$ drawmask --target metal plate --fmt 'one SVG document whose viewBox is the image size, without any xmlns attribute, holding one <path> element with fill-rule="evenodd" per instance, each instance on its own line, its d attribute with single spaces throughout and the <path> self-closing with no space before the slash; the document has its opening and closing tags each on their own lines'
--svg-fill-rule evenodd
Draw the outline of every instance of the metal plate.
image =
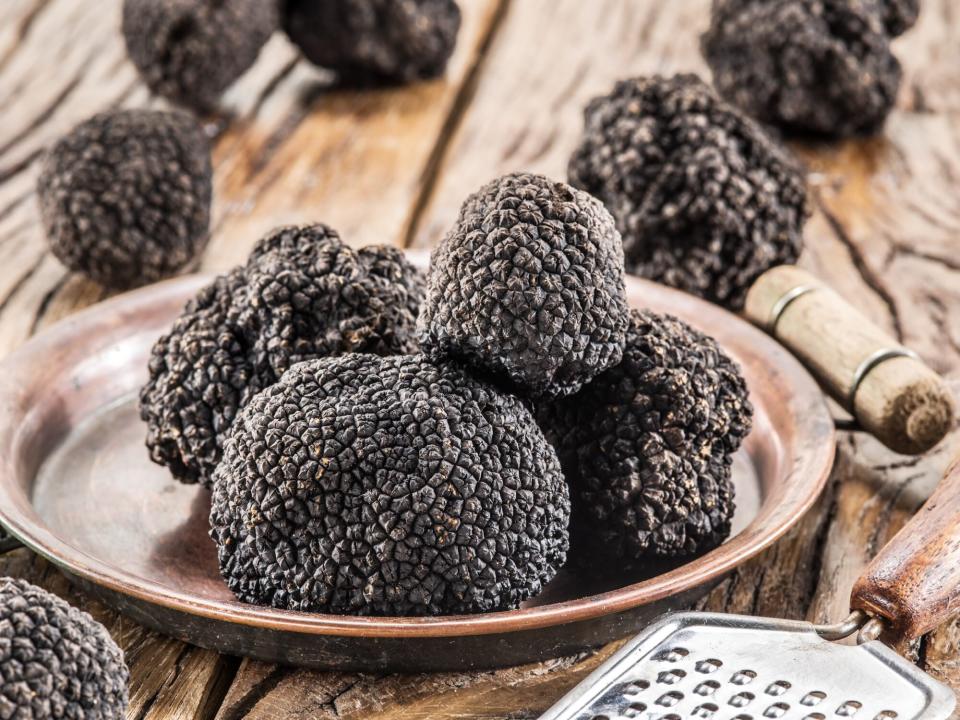
<svg viewBox="0 0 960 720">
<path fill-rule="evenodd" d="M 813 504 L 828 474 L 834 453 L 834 429 L 817 385 L 795 360 L 756 328 L 717 307 L 661 286 L 630 278 L 630 303 L 676 314 L 714 335 L 742 363 L 756 410 L 755 427 L 734 465 L 738 502 L 734 536 L 717 550 L 674 569 L 631 576 L 565 568 L 540 596 L 520 610 L 482 615 L 433 618 L 365 618 L 286 612 L 236 602 L 218 575 L 215 550 L 207 535 L 208 494 L 202 488 L 182 486 L 148 460 L 135 404 L 151 345 L 179 313 L 183 303 L 210 279 L 193 275 L 123 295 L 75 315 L 30 341 L 4 363 L 0 377 L 0 521 L 28 546 L 53 561 L 89 592 L 141 623 L 188 642 L 225 652 L 309 667 L 416 670 L 497 667 L 576 652 L 633 633 L 664 610 L 686 607 L 730 571 L 778 539 Z"/>
</svg>

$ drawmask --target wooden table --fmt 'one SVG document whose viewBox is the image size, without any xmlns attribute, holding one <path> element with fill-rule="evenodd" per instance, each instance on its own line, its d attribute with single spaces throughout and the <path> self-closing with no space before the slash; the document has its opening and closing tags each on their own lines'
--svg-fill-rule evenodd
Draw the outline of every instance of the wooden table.
<svg viewBox="0 0 960 720">
<path fill-rule="evenodd" d="M 640 73 L 691 71 L 707 74 L 696 41 L 707 20 L 709 0 L 463 0 L 464 20 L 457 50 L 444 80 L 401 89 L 356 93 L 332 91 L 323 73 L 299 58 L 284 37 L 276 36 L 224 100 L 226 119 L 215 148 L 215 206 L 212 240 L 202 266 L 221 271 L 239 262 L 262 233 L 279 224 L 322 220 L 336 227 L 349 242 L 430 245 L 449 227 L 464 196 L 506 170 L 528 169 L 563 178 L 567 157 L 581 130 L 581 106 L 619 78 Z M 872 139 L 794 148 L 808 164 L 817 210 L 808 227 L 804 264 L 916 350 L 960 390 L 960 90 L 960 7 L 955 0 L 925 0 L 921 21 L 895 45 L 906 70 L 900 100 L 882 135 Z M 162 106 L 147 92 L 128 60 L 119 33 L 120 0 L 1 0 L 0 5 L 0 355 L 58 319 L 105 297 L 104 290 L 66 271 L 46 249 L 34 194 L 40 152 L 69 128 L 97 111 L 118 106 Z M 123 647 L 132 672 L 130 718 L 534 718 L 612 651 L 495 672 L 401 676 L 308 672 L 216 655 L 146 630 L 74 592 L 55 569 L 23 549 L 0 558 L 0 573 L 25 577 L 64 595 L 105 623 Z M 957 432 L 925 458 L 898 457 L 863 434 L 842 433 L 833 481 L 817 506 L 787 538 L 722 584 L 703 605 L 710 609 L 822 620 L 845 616 L 849 588 L 864 564 L 928 496 L 957 445 Z M 923 668 L 960 690 L 960 623 L 949 623 L 922 640 L 912 651 Z"/>
</svg>

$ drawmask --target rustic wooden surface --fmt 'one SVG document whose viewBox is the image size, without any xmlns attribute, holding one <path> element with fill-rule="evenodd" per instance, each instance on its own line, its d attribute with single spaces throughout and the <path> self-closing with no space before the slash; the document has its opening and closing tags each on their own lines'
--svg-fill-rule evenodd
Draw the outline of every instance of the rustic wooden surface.
<svg viewBox="0 0 960 720">
<path fill-rule="evenodd" d="M 279 223 L 323 220 L 338 228 L 348 241 L 430 245 L 445 231 L 465 195 L 498 173 L 525 168 L 560 177 L 580 129 L 581 105 L 623 75 L 704 70 L 696 39 L 706 22 L 709 0 L 461 0 L 466 20 L 446 79 L 407 88 L 358 94 L 331 89 L 327 76 L 301 60 L 282 36 L 270 41 L 256 66 L 227 93 L 221 116 L 207 119 L 216 138 L 214 230 L 203 266 L 220 271 L 240 261 L 261 233 Z M 825 279 L 878 323 L 916 350 L 960 392 L 960 264 L 955 249 L 960 233 L 960 10 L 954 0 L 925 0 L 921 22 L 895 45 L 906 70 L 898 108 L 879 137 L 836 144 L 793 146 L 808 166 L 817 204 L 802 264 Z M 126 58 L 119 32 L 119 0 L 4 0 L 0 5 L 0 356 L 48 324 L 106 296 L 99 287 L 66 272 L 45 248 L 34 193 L 39 158 L 45 145 L 96 111 L 117 106 L 163 106 L 149 95 Z M 132 671 L 130 718 L 534 718 L 612 651 L 495 672 L 414 676 L 306 672 L 226 657 L 162 637 L 83 598 L 47 563 L 21 550 L 0 559 L 0 572 L 25 577 L 61 593 L 102 620 L 124 648 Z M 898 457 L 864 434 L 843 433 L 830 488 L 804 521 L 766 555 L 741 569 L 702 604 L 709 609 L 824 620 L 845 616 L 851 585 L 868 561 L 930 494 L 960 440 L 956 431 L 937 450 L 921 458 Z M 960 691 L 960 621 L 941 626 L 910 649 L 920 665 Z"/>
</svg>

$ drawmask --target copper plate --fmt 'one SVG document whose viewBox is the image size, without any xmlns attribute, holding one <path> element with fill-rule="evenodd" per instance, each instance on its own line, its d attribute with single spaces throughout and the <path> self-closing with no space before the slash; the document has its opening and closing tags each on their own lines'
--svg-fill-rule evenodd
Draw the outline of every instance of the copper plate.
<svg viewBox="0 0 960 720">
<path fill-rule="evenodd" d="M 688 605 L 734 568 L 782 536 L 811 505 L 824 485 L 834 455 L 834 428 L 817 385 L 792 356 L 757 329 L 715 306 L 654 284 L 631 279 L 628 286 L 631 303 L 678 315 L 714 335 L 743 364 L 756 410 L 755 427 L 735 465 L 738 505 L 734 536 L 717 550 L 677 568 L 631 576 L 564 569 L 539 598 L 516 611 L 470 616 L 430 618 L 364 618 L 290 612 L 242 604 L 234 600 L 218 574 L 215 550 L 207 535 L 208 493 L 198 487 L 176 484 L 164 468 L 151 464 L 143 445 L 144 429 L 137 415 L 136 400 L 151 345 L 208 278 L 194 276 L 173 280 L 120 296 L 75 315 L 31 340 L 4 363 L 0 375 L 0 520 L 18 539 L 62 568 L 66 574 L 97 597 L 137 621 L 175 637 L 222 652 L 311 667 L 420 670 L 493 667 L 570 654 L 635 632 L 659 612 Z"/>
</svg>

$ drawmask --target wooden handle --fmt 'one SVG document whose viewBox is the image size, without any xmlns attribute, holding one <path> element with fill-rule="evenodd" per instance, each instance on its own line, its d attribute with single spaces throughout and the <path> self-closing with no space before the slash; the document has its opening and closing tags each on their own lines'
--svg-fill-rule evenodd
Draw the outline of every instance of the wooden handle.
<svg viewBox="0 0 960 720">
<path fill-rule="evenodd" d="M 880 552 L 854 586 L 850 606 L 887 619 L 895 640 L 909 640 L 931 631 L 960 610 L 960 459 L 954 462 L 933 494 L 922 508 Z"/>
<path fill-rule="evenodd" d="M 900 453 L 921 454 L 936 445 L 951 428 L 954 414 L 953 398 L 941 377 L 822 282 L 796 266 L 780 266 L 767 271 L 755 282 L 746 299 L 745 314 L 752 321 L 770 332 L 808 367 L 832 396 L 854 415 L 862 427 L 890 448 Z"/>
</svg>

